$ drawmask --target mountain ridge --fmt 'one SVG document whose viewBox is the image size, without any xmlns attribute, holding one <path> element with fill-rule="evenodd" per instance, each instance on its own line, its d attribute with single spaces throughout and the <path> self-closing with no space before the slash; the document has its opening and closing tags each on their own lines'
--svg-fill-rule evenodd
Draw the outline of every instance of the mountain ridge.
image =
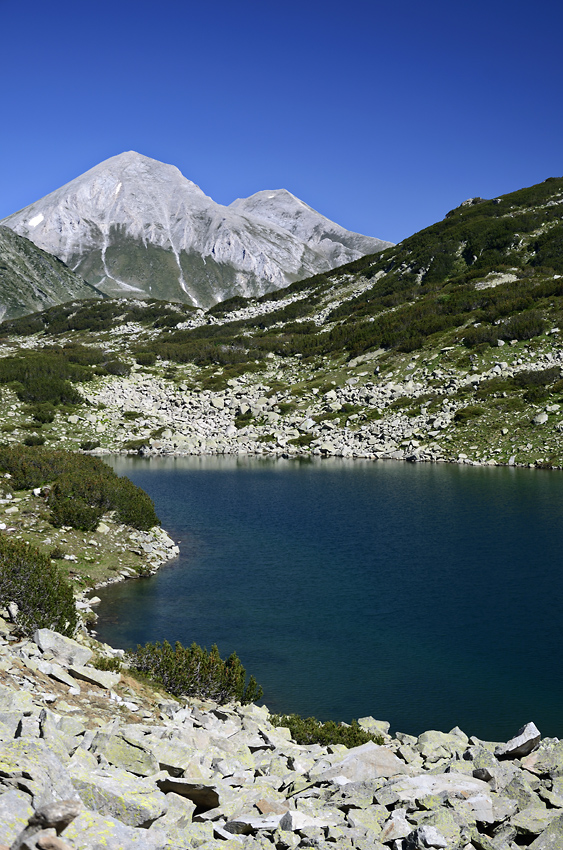
<svg viewBox="0 0 563 850">
<path fill-rule="evenodd" d="M 0 224 L 0 319 L 7 320 L 42 310 L 56 304 L 73 299 L 94 298 L 102 298 L 103 294 L 69 269 L 64 263 L 51 254 L 39 248 L 29 240 Z"/>
<path fill-rule="evenodd" d="M 284 189 L 256 193 L 278 199 L 278 214 L 261 200 L 261 216 L 253 215 L 252 208 L 257 208 L 257 196 L 237 200 L 227 207 L 216 203 L 175 167 L 130 151 L 106 160 L 58 189 L 0 222 L 60 259 L 89 282 L 111 296 L 164 298 L 207 307 L 232 295 L 255 296 L 387 246 L 391 243 L 347 231 L 313 210 Z M 301 213 L 300 227 L 288 230 L 284 225 L 298 209 Z"/>
</svg>

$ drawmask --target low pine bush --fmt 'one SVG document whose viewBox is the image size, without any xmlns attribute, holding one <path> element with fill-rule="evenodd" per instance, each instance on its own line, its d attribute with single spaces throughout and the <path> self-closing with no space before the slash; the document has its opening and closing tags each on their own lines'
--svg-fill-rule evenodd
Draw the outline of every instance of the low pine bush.
<svg viewBox="0 0 563 850">
<path fill-rule="evenodd" d="M 136 353 L 135 358 L 136 362 L 141 366 L 147 367 L 151 367 L 155 365 L 156 361 L 156 353 L 149 351 L 140 351 Z"/>
<path fill-rule="evenodd" d="M 362 729 L 355 719 L 350 725 L 344 724 L 338 724 L 333 721 L 322 722 L 313 717 L 304 718 L 297 714 L 289 715 L 272 715 L 270 719 L 274 726 L 281 726 L 289 728 L 293 739 L 296 743 L 304 745 L 319 744 L 323 746 L 342 744 L 349 748 L 356 747 L 371 741 L 377 744 L 383 744 L 383 739 L 381 735 L 369 733 Z"/>
<path fill-rule="evenodd" d="M 235 652 L 223 661 L 215 644 L 209 652 L 195 643 L 186 648 L 178 641 L 173 648 L 166 640 L 161 643 L 148 643 L 128 653 L 128 660 L 131 668 L 149 677 L 161 685 L 170 693 L 176 696 L 190 696 L 212 700 L 220 704 L 236 701 L 246 704 L 258 700 L 262 695 L 262 688 L 258 686 L 253 676 L 246 684 L 246 672 Z"/>
<path fill-rule="evenodd" d="M 483 408 L 477 405 L 471 405 L 457 411 L 454 416 L 454 422 L 458 425 L 462 425 L 480 416 L 485 412 Z"/>
<path fill-rule="evenodd" d="M 118 477 L 112 469 L 97 458 L 65 451 L 18 445 L 12 446 L 0 446 L 0 472 L 10 473 L 12 489 L 29 489 L 49 484 L 53 485 L 47 499 L 52 511 L 51 520 L 55 526 L 67 525 L 85 531 L 94 530 L 104 513 L 115 509 L 119 521 L 141 530 L 147 530 L 160 524 L 151 499 L 143 490 L 124 477 Z"/>
<path fill-rule="evenodd" d="M 55 408 L 53 404 L 49 402 L 43 402 L 45 403 L 37 404 L 31 407 L 30 412 L 34 420 L 42 424 L 47 423 L 51 423 L 55 417 Z"/>
<path fill-rule="evenodd" d="M 82 469 L 65 471 L 54 483 L 48 497 L 48 501 L 51 507 L 51 522 L 58 527 L 66 525 L 84 531 L 94 531 L 103 515 L 112 507 L 112 503 L 107 476 L 91 471 L 89 475 L 84 475 Z"/>
<path fill-rule="evenodd" d="M 30 636 L 37 628 L 49 628 L 66 635 L 73 635 L 77 625 L 77 615 L 72 588 L 63 575 L 47 556 L 28 544 L 0 535 L 0 603 L 4 605 L 14 601 L 17 605 L 19 613 L 17 619 L 18 625 L 23 634 Z"/>
</svg>

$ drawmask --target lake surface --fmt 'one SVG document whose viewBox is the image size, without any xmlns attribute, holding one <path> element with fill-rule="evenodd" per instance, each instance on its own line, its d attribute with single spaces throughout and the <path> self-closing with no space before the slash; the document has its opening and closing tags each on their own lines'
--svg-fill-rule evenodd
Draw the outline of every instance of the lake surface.
<svg viewBox="0 0 563 850">
<path fill-rule="evenodd" d="M 369 715 L 390 721 L 392 729 L 415 734 L 431 728 L 447 731 L 457 724 L 468 734 L 491 740 L 506 740 L 524 723 L 534 719 L 543 734 L 563 737 L 563 579 L 562 560 L 563 474 L 555 472 L 504 468 L 330 460 L 311 462 L 242 458 L 119 459 L 111 460 L 112 467 L 145 489 L 152 496 L 163 525 L 180 544 L 181 556 L 150 579 L 126 582 L 101 591 L 99 638 L 124 649 L 150 640 L 217 645 L 223 657 L 235 649 L 246 668 L 264 688 L 264 701 L 271 710 L 343 720 Z"/>
</svg>

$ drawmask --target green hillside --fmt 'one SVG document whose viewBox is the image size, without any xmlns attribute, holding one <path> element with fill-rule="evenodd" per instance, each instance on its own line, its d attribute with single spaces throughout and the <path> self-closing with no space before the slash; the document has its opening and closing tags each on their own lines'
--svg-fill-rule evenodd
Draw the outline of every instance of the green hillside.
<svg viewBox="0 0 563 850">
<path fill-rule="evenodd" d="M 27 350 L 14 356 L 30 358 L 35 347 L 66 348 L 79 344 L 100 350 L 99 364 L 118 358 L 133 370 L 129 377 L 110 376 L 94 368 L 83 390 L 92 407 L 101 403 L 114 412 L 89 415 L 94 424 L 106 419 L 98 441 L 111 451 L 129 445 L 151 452 L 258 451 L 279 454 L 405 457 L 415 460 L 456 460 L 562 466 L 563 396 L 561 332 L 563 316 L 563 178 L 551 178 L 540 184 L 492 200 L 470 199 L 446 215 L 445 219 L 388 249 L 256 299 L 233 298 L 204 311 L 164 302 L 74 302 L 0 325 L 5 341 L 16 348 L 24 338 Z M 172 429 L 156 413 L 123 422 L 115 382 L 122 380 L 132 399 L 142 379 L 158 395 L 161 391 L 186 413 Z M 76 429 L 65 427 L 66 438 L 77 445 L 85 441 L 89 429 L 78 420 Z M 188 413 L 194 399 L 199 407 L 196 419 Z M 207 430 L 196 429 L 195 422 L 205 421 Z M 10 439 L 22 437 L 16 427 Z"/>
<path fill-rule="evenodd" d="M 71 298 L 101 298 L 102 294 L 76 274 L 57 258 L 36 247 L 33 243 L 4 226 L 0 225 L 0 316 L 7 319 L 24 315 L 67 301 Z"/>
</svg>

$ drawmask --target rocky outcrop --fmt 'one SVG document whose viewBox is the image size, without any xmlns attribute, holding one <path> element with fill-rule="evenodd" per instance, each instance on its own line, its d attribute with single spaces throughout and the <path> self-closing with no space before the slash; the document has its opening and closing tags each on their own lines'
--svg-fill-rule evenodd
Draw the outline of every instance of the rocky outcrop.
<svg viewBox="0 0 563 850">
<path fill-rule="evenodd" d="M 457 728 L 448 733 L 430 731 L 417 736 L 388 732 L 388 724 L 362 717 L 361 726 L 381 733 L 384 744 L 369 743 L 353 748 L 295 744 L 288 729 L 274 726 L 268 708 L 170 700 L 134 684 L 125 671 L 111 684 L 80 678 L 72 688 L 41 666 L 54 656 L 71 679 L 78 647 L 89 654 L 91 640 L 79 635 L 75 641 L 41 629 L 32 640 L 14 640 L 9 627 L 0 624 L 0 847 L 84 850 L 95 848 L 162 850 L 290 850 L 307 847 L 370 850 L 520 850 L 554 850 L 563 846 L 563 748 L 557 739 L 542 739 L 533 724 L 526 725 L 506 744 L 470 738 Z M 97 645 L 98 653 L 119 658 L 117 651 Z M 84 667 L 96 672 L 84 655 Z"/>
</svg>

